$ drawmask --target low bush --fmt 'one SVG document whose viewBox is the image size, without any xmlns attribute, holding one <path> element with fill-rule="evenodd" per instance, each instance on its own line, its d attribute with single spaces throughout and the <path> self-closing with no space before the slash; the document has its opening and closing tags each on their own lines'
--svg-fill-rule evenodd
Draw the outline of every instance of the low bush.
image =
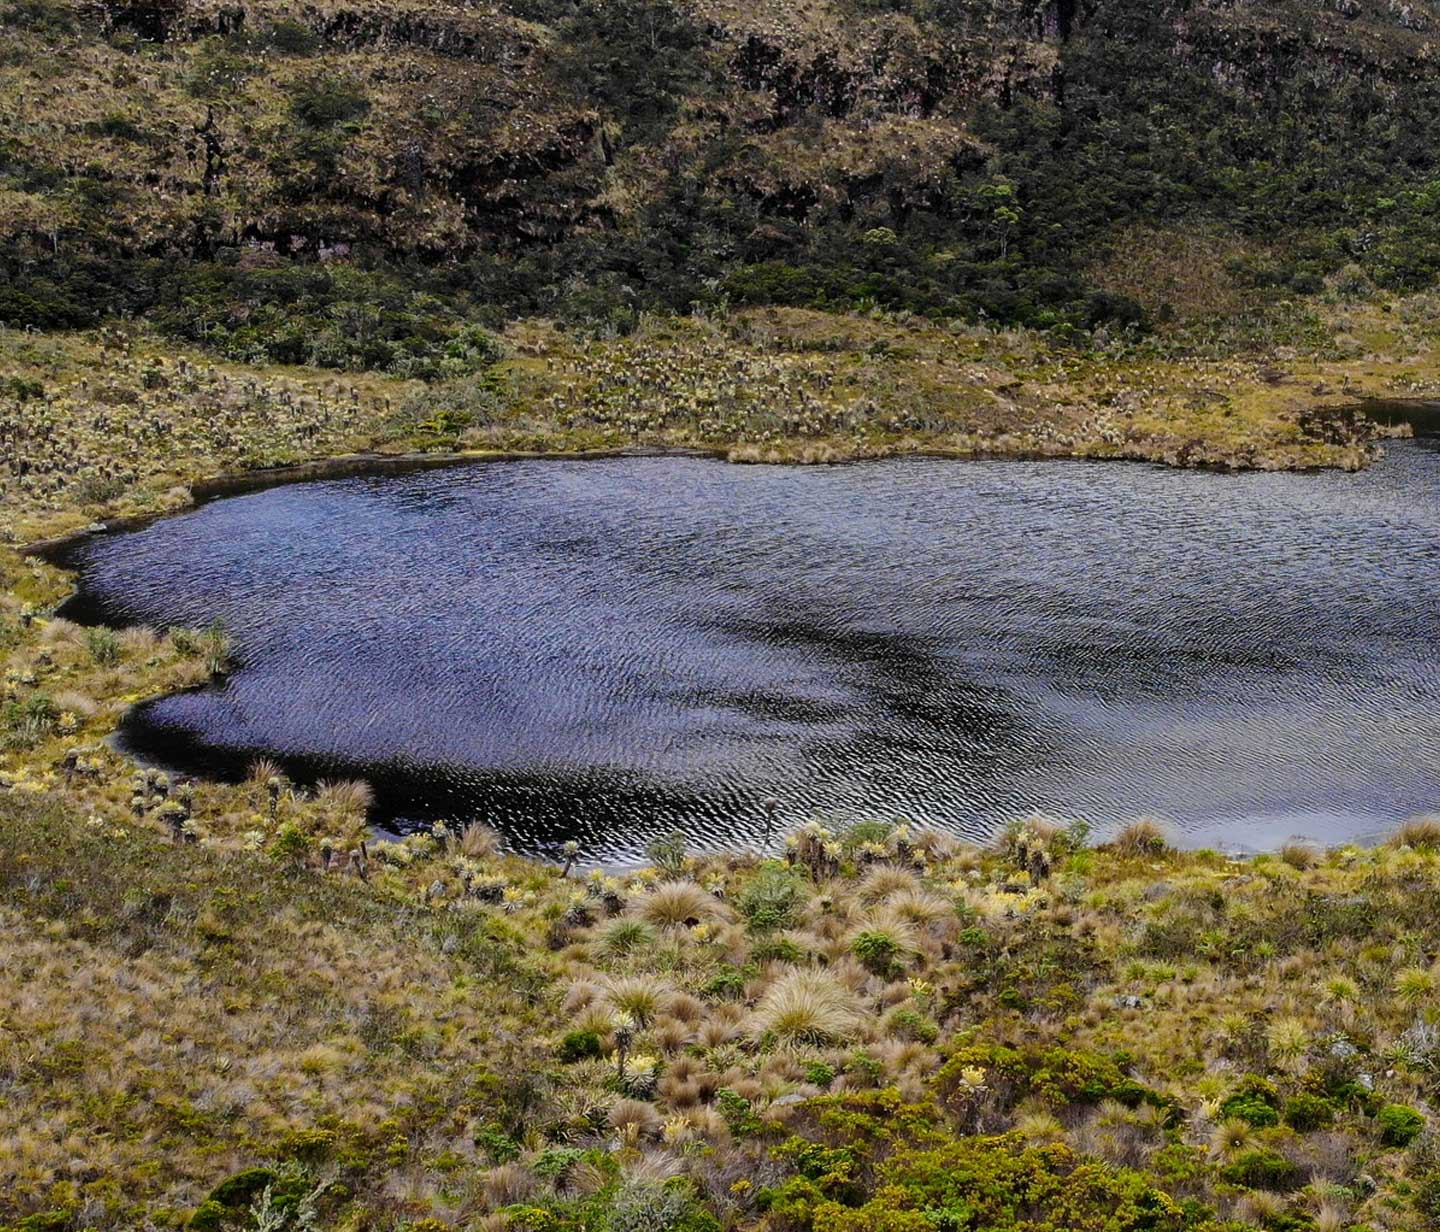
<svg viewBox="0 0 1440 1232">
<path fill-rule="evenodd" d="M 814 1232 L 922 1232 L 927 1229 L 981 1229 L 993 1232 L 1179 1232 L 1186 1223 L 1181 1208 L 1137 1173 L 1082 1159 L 1065 1145 L 1029 1148 L 1018 1135 L 964 1139 L 933 1150 L 901 1150 L 881 1166 L 875 1198 L 853 1210 L 827 1200 L 814 1208 Z"/>
<path fill-rule="evenodd" d="M 1264 1128 L 1278 1124 L 1280 1117 L 1280 1098 L 1273 1084 L 1255 1075 L 1249 1075 L 1225 1098 L 1220 1107 L 1220 1117 L 1225 1120 L 1234 1119 L 1241 1120 L 1256 1128 Z"/>
<path fill-rule="evenodd" d="M 748 882 L 735 905 L 753 933 L 765 933 L 789 927 L 797 922 L 808 893 L 806 884 L 803 879 L 779 862 L 767 862 Z"/>
<path fill-rule="evenodd" d="M 1383 1145 L 1394 1147 L 1407 1147 L 1424 1129 L 1426 1123 L 1423 1115 L 1409 1105 L 1391 1104 L 1380 1109 L 1376 1117 Z"/>
<path fill-rule="evenodd" d="M 1286 1100 L 1281 1110 L 1281 1118 L 1285 1124 L 1302 1133 L 1311 1132 L 1330 1123 L 1334 1116 L 1334 1103 L 1324 1096 L 1302 1091 Z"/>
<path fill-rule="evenodd" d="M 1227 1182 L 1248 1188 L 1280 1192 L 1290 1192 L 1305 1183 L 1305 1172 L 1299 1165 L 1273 1150 L 1259 1148 L 1242 1152 L 1230 1163 L 1221 1169 L 1221 1176 Z"/>
</svg>

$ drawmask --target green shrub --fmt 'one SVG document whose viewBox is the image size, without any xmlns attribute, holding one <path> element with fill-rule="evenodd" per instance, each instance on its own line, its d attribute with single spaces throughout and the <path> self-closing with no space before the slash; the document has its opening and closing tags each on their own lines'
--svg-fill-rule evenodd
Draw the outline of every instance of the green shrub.
<svg viewBox="0 0 1440 1232">
<path fill-rule="evenodd" d="M 788 927 L 796 923 L 806 898 L 805 882 L 786 866 L 778 862 L 766 862 L 746 883 L 736 903 L 737 908 L 746 920 L 749 930 L 755 933 L 764 933 Z"/>
<path fill-rule="evenodd" d="M 686 856 L 686 836 L 682 831 L 673 830 L 649 841 L 645 847 L 646 858 L 657 868 L 671 877 L 677 876 L 682 872 Z"/>
<path fill-rule="evenodd" d="M 728 967 L 718 972 L 705 986 L 703 990 L 707 997 L 720 1000 L 732 1000 L 740 998 L 743 994 L 746 982 L 753 973 L 740 968 Z"/>
<path fill-rule="evenodd" d="M 22 403 L 32 400 L 36 400 L 44 397 L 45 387 L 41 381 L 17 376 L 13 376 L 0 383 L 0 388 L 5 390 L 18 401 Z"/>
<path fill-rule="evenodd" d="M 558 1049 L 559 1059 L 567 1064 L 583 1060 L 597 1058 L 603 1055 L 603 1048 L 600 1036 L 594 1030 L 576 1030 L 564 1036 Z"/>
<path fill-rule="evenodd" d="M 885 976 L 891 975 L 899 969 L 903 948 L 893 935 L 883 930 L 866 930 L 859 933 L 852 939 L 850 948 L 855 957 L 869 970 L 878 975 Z"/>
<path fill-rule="evenodd" d="M 606 1227 L 609 1232 L 720 1232 L 720 1223 L 694 1200 L 683 1181 L 672 1181 L 662 1185 L 648 1182 L 632 1181 L 623 1185 L 616 1194 Z"/>
<path fill-rule="evenodd" d="M 1405 1147 L 1425 1128 L 1425 1118 L 1421 1113 L 1408 1105 L 1392 1104 L 1381 1108 L 1376 1118 L 1381 1131 L 1381 1144 L 1393 1147 Z"/>
<path fill-rule="evenodd" d="M 559 1181 L 567 1175 L 575 1165 L 585 1160 L 587 1153 L 583 1148 L 557 1147 L 549 1147 L 539 1156 L 531 1166 L 531 1171 L 543 1179 L 551 1181 Z"/>
<path fill-rule="evenodd" d="M 87 631 L 86 636 L 87 648 L 94 662 L 99 665 L 108 666 L 118 662 L 121 656 L 121 648 L 119 640 L 114 631 L 106 628 L 94 628 Z"/>
<path fill-rule="evenodd" d="M 272 25 L 268 33 L 270 42 L 276 49 L 289 54 L 301 55 L 308 54 L 317 49 L 320 41 L 317 35 L 297 21 L 282 19 Z"/>
<path fill-rule="evenodd" d="M 521 1146 L 499 1126 L 494 1124 L 486 1124 L 475 1133 L 474 1143 L 483 1150 L 494 1164 L 503 1164 L 518 1158 L 521 1152 Z"/>
<path fill-rule="evenodd" d="M 273 1186 L 277 1179 L 277 1174 L 273 1168 L 253 1167 L 235 1174 L 223 1181 L 211 1191 L 206 1200 L 226 1209 L 234 1209 L 247 1204 L 257 1197 L 268 1186 Z"/>
<path fill-rule="evenodd" d="M 52 1210 L 26 1216 L 13 1226 L 13 1232 L 67 1232 L 75 1226 L 75 1217 L 73 1213 L 63 1210 Z M 12 1232 L 8 1227 L 2 1232 Z"/>
<path fill-rule="evenodd" d="M 26 699 L 7 702 L 0 706 L 0 747 L 29 748 L 38 743 L 53 731 L 60 717 L 58 708 L 46 694 L 35 694 Z"/>
<path fill-rule="evenodd" d="M 1185 1219 L 1179 1207 L 1138 1173 L 1082 1159 L 1066 1146 L 1028 1147 L 1018 1135 L 967 1138 L 929 1150 L 901 1149 L 881 1166 L 874 1198 L 854 1210 L 833 1202 L 820 1203 L 814 1211 L 813 1232 L 967 1232 L 971 1229 L 1003 1232 L 1180 1232 Z"/>
<path fill-rule="evenodd" d="M 759 963 L 777 961 L 789 964 L 797 964 L 803 961 L 804 953 L 796 943 L 787 938 L 771 936 L 763 936 L 752 946 L 751 957 L 754 962 Z"/>
<path fill-rule="evenodd" d="M 303 81 L 293 92 L 290 104 L 291 114 L 303 124 L 313 129 L 322 129 L 357 120 L 367 114 L 371 105 L 367 96 L 356 84 L 331 77 Z"/>
<path fill-rule="evenodd" d="M 838 838 L 842 848 L 848 853 L 854 853 L 860 848 L 869 844 L 884 844 L 895 830 L 895 825 L 884 821 L 871 819 L 857 821 L 840 831 Z"/>
<path fill-rule="evenodd" d="M 820 1061 L 812 1061 L 805 1068 L 806 1081 L 812 1085 L 822 1088 L 827 1088 L 833 1084 L 837 1073 L 830 1065 Z"/>
<path fill-rule="evenodd" d="M 309 834 L 291 822 L 281 827 L 267 849 L 267 854 L 278 861 L 296 866 L 302 865 L 311 851 L 312 843 Z"/>
<path fill-rule="evenodd" d="M 1221 1176 L 1227 1182 L 1247 1188 L 1286 1192 L 1299 1188 L 1305 1181 L 1305 1171 L 1298 1165 L 1274 1151 L 1261 1148 L 1243 1152 L 1221 1170 Z"/>
<path fill-rule="evenodd" d="M 1258 1076 L 1248 1075 L 1220 1105 L 1221 1119 L 1239 1119 L 1258 1129 L 1276 1125 L 1279 1121 L 1280 1098 L 1273 1084 Z"/>
<path fill-rule="evenodd" d="M 1027 1097 L 1036 1097 L 1051 1105 L 1093 1104 L 1109 1098 L 1131 1108 L 1145 1104 L 1164 1111 L 1167 1126 L 1177 1124 L 1184 1112 L 1178 1103 L 1125 1075 L 1120 1063 L 1130 1064 L 1129 1054 L 1108 1055 L 1061 1048 L 1019 1050 L 1000 1045 L 967 1045 L 953 1050 L 933 1079 L 935 1091 L 946 1100 L 962 1088 L 965 1071 L 977 1068 L 985 1073 L 988 1088 L 1008 1107 Z"/>
<path fill-rule="evenodd" d="M 927 1044 L 934 1043 L 939 1037 L 939 1027 L 930 1017 L 912 1008 L 903 1006 L 891 1011 L 885 1018 L 885 1027 L 888 1033 L 897 1037 Z"/>
<path fill-rule="evenodd" d="M 1330 1123 L 1334 1116 L 1334 1105 L 1327 1097 L 1307 1092 L 1301 1092 L 1285 1101 L 1281 1111 L 1281 1117 L 1285 1124 L 1302 1133 L 1308 1133 Z"/>
<path fill-rule="evenodd" d="M 761 1129 L 761 1122 L 753 1110 L 751 1102 L 732 1088 L 726 1087 L 717 1091 L 714 1102 L 716 1109 L 725 1121 L 731 1133 L 737 1137 L 756 1134 Z"/>
<path fill-rule="evenodd" d="M 207 1198 L 196 1208 L 185 1226 L 193 1232 L 218 1232 L 228 1214 L 227 1208 L 215 1200 Z"/>
</svg>

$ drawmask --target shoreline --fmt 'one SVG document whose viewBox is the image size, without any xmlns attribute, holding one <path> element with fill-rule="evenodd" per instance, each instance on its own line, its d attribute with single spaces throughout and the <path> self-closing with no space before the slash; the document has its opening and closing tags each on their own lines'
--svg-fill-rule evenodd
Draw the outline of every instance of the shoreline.
<svg viewBox="0 0 1440 1232">
<path fill-rule="evenodd" d="M 495 462 L 532 461 L 599 461 L 629 458 L 693 458 L 726 462 L 723 451 L 654 447 L 629 447 L 617 449 L 563 452 L 425 453 L 354 453 L 321 458 L 287 467 L 216 475 L 191 486 L 192 503 L 184 507 L 114 520 L 27 545 L 19 551 L 73 574 L 69 594 L 54 607 L 55 614 L 86 628 L 127 629 L 135 626 L 110 624 L 98 611 L 77 614 L 64 610 L 82 595 L 77 572 L 66 558 L 76 546 L 99 534 L 124 533 L 166 518 L 192 511 L 214 501 L 288 485 L 365 475 L 398 475 Z M 244 773 L 234 769 L 216 773 L 188 768 L 189 763 L 144 758 L 120 746 L 121 731 L 137 709 L 177 694 L 215 687 L 215 681 L 202 681 L 158 690 L 132 699 L 100 739 L 116 756 L 131 766 L 189 777 L 229 790 L 244 782 Z M 1214 839 L 1213 835 L 1233 827 L 1205 826 L 1206 836 L 1195 836 L 1160 814 L 1182 849 L 1213 848 L 1241 859 L 1274 851 L 1292 840 L 1328 844 L 1326 839 L 1296 831 L 1257 847 L 1243 837 Z M 1371 817 L 1364 837 L 1343 840 L 1364 844 L 1405 819 Z M 375 823 L 383 837 L 400 839 L 436 820 L 420 815 L 408 831 Z M 980 460 L 936 451 L 918 451 L 904 456 L 940 461 Z M 327 773 L 308 765 L 295 782 L 313 787 Z M 714 849 L 714 856 L 756 851 L 751 845 L 727 843 Z M 605 867 L 630 868 L 639 857 L 632 854 L 616 860 L 606 857 Z M 359 764 L 331 773 L 370 779 Z M 519 858 L 546 862 L 551 856 L 542 850 L 519 853 Z M 1084 462 L 1129 460 L 1070 457 L 1042 460 Z M 948 833 L 963 833 L 936 821 L 918 821 L 916 825 L 937 825 Z M 314 760 L 303 755 L 285 759 L 289 765 Z M 877 459 L 858 459 L 833 465 L 856 465 Z M 996 816 L 993 829 L 1003 829 L 1007 819 Z M 277 756 L 260 750 L 247 760 Z M 1115 826 L 1125 825 L 1130 816 L 1111 818 Z M 220 754 L 221 759 L 238 762 L 239 754 Z M 989 461 L 1027 461 L 1023 458 L 996 457 Z M 1064 818 L 1068 813 L 1045 814 Z"/>
<path fill-rule="evenodd" d="M 37 558 L 64 568 L 56 559 L 76 544 L 97 535 L 138 530 L 159 520 L 186 513 L 218 500 L 291 485 L 355 477 L 397 475 L 483 464 L 534 461 L 603 461 L 634 458 L 684 458 L 716 461 L 739 466 L 777 466 L 784 467 L 851 466 L 912 459 L 954 462 L 1128 464 L 1233 476 L 1262 473 L 1313 475 L 1344 468 L 1335 466 L 1241 467 L 1211 463 L 1180 466 L 1158 459 L 1118 454 L 1049 453 L 1037 450 L 1000 451 L 926 447 L 821 459 L 736 457 L 733 447 L 713 447 L 628 445 L 597 449 L 518 450 L 381 453 L 367 452 L 330 455 L 278 467 L 224 472 L 187 484 L 191 499 L 184 505 L 152 512 L 122 515 L 13 546 L 20 556 Z M 1385 432 L 1370 443 L 1379 453 L 1370 459 L 1364 470 L 1382 455 L 1385 442 L 1409 437 Z M 1417 404 L 1435 407 L 1440 403 L 1416 399 Z M 1404 400 L 1386 400 L 1385 404 L 1402 405 Z"/>
</svg>

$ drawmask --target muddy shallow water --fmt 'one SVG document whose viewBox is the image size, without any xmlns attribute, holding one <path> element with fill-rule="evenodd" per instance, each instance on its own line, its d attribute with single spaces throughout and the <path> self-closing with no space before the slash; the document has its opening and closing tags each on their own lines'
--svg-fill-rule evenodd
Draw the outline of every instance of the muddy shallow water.
<svg viewBox="0 0 1440 1232">
<path fill-rule="evenodd" d="M 1298 833 L 1325 841 L 1366 837 L 1440 801 L 1440 441 L 1394 443 L 1384 461 L 1363 474 L 1220 475 L 1131 465 L 907 460 L 829 468 L 741 467 L 689 458 L 517 462 L 299 484 L 225 499 L 139 530 L 89 539 L 68 553 L 83 581 L 67 615 L 162 624 L 225 620 L 240 662 L 226 685 L 138 707 L 120 737 L 138 755 L 187 772 L 235 775 L 258 753 L 276 754 L 300 776 L 363 774 L 377 789 L 376 821 L 399 827 L 438 816 L 488 820 L 532 852 L 578 837 L 590 858 L 624 859 L 658 831 L 679 826 L 699 845 L 758 844 L 766 795 L 780 799 L 780 828 L 813 814 L 903 816 L 978 836 L 1035 808 L 1108 824 L 1146 812 L 1169 817 L 1191 842 L 1265 848 Z"/>
</svg>

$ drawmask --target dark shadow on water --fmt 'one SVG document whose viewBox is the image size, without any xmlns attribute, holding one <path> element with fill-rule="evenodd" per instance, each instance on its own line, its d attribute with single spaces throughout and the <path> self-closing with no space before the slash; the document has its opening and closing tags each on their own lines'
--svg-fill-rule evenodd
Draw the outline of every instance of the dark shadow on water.
<svg viewBox="0 0 1440 1232">
<path fill-rule="evenodd" d="M 766 831 L 762 796 L 742 797 L 665 787 L 638 773 L 586 768 L 501 772 L 399 759 L 364 761 L 332 756 L 283 754 L 267 748 L 238 748 L 213 745 L 188 728 L 153 721 L 154 702 L 133 707 L 117 732 L 117 747 L 145 762 L 159 758 L 171 773 L 230 783 L 243 782 L 255 761 L 263 757 L 279 763 L 289 781 L 309 790 L 324 780 L 364 779 L 375 795 L 368 820 L 383 832 L 408 833 L 442 820 L 455 825 L 478 820 L 502 833 L 511 851 L 544 858 L 557 858 L 567 840 L 581 841 L 581 859 L 605 860 L 618 852 L 637 853 L 649 839 L 672 831 L 691 832 L 697 817 L 720 814 L 737 823 L 737 838 L 760 844 Z"/>
</svg>

